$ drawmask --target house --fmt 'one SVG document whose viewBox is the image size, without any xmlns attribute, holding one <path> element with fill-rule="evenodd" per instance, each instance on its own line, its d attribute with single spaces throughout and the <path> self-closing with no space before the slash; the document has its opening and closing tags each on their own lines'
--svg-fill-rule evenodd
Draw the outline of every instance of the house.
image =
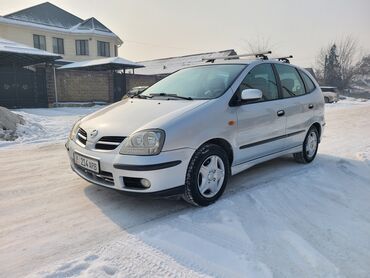
<svg viewBox="0 0 370 278">
<path fill-rule="evenodd" d="M 64 60 L 75 61 L 81 61 L 107 57 L 118 56 L 118 47 L 123 44 L 122 40 L 102 23 L 93 17 L 84 20 L 48 2 L 45 2 L 4 16 L 0 16 L 0 37 L 6 39 L 60 55 Z"/>
<path fill-rule="evenodd" d="M 68 71 L 59 72 L 55 67 L 75 61 L 85 61 L 109 57 L 118 57 L 118 47 L 123 43 L 121 39 L 100 21 L 93 17 L 84 20 L 48 2 L 46 2 L 0 17 L 0 42 L 6 45 L 11 44 L 22 44 L 24 49 L 28 47 L 60 56 L 61 59 L 41 63 L 27 64 L 27 67 L 10 59 L 8 63 L 0 63 L 0 105 L 6 106 L 10 108 L 29 107 L 45 107 L 52 106 L 57 102 L 85 102 L 100 101 L 109 103 L 114 101 L 115 87 L 112 85 L 116 75 L 112 72 L 96 72 L 80 71 L 76 72 Z M 29 84 L 38 84 L 33 87 Z"/>
</svg>

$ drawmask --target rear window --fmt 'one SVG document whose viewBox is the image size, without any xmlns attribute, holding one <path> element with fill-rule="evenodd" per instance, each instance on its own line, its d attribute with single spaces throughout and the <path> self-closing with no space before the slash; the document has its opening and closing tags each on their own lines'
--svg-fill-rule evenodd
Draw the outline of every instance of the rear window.
<svg viewBox="0 0 370 278">
<path fill-rule="evenodd" d="M 292 97 L 303 95 L 305 94 L 305 90 L 303 82 L 298 72 L 294 67 L 286 65 L 276 64 L 276 69 L 280 79 L 282 88 L 283 98 L 287 98 Z"/>
<path fill-rule="evenodd" d="M 306 89 L 306 93 L 309 93 L 313 91 L 316 87 L 310 77 L 302 71 L 300 71 L 300 73 L 304 82 Z"/>
</svg>

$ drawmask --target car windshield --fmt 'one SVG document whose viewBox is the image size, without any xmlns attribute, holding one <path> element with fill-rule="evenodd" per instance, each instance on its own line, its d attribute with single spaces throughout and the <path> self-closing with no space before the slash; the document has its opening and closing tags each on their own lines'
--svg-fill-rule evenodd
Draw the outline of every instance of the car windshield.
<svg viewBox="0 0 370 278">
<path fill-rule="evenodd" d="M 161 97 L 165 97 L 171 99 L 212 99 L 221 96 L 226 91 L 246 65 L 236 65 L 229 64 L 225 65 L 211 65 L 189 68 L 181 70 L 163 79 L 147 89 L 142 94 L 143 97 L 150 97 L 154 98 Z"/>
</svg>

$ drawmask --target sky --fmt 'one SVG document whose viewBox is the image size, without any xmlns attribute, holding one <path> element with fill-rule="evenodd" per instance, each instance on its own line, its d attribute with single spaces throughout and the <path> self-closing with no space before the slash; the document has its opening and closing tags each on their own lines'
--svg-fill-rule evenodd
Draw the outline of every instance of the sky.
<svg viewBox="0 0 370 278">
<path fill-rule="evenodd" d="M 363 53 L 370 53 L 370 0 L 279 0 L 165 0 L 51 0 L 50 2 L 84 19 L 91 17 L 95 17 L 120 37 L 125 42 L 119 49 L 119 56 L 132 60 L 137 61 L 229 49 L 234 49 L 240 54 L 250 52 L 249 44 L 256 46 L 268 46 L 273 52 L 273 56 L 294 55 L 293 63 L 303 66 L 314 66 L 317 55 L 321 48 L 326 46 L 331 42 L 340 40 L 349 35 L 356 39 Z M 0 0 L 0 16 L 31 6 L 44 2 L 37 0 Z"/>
</svg>

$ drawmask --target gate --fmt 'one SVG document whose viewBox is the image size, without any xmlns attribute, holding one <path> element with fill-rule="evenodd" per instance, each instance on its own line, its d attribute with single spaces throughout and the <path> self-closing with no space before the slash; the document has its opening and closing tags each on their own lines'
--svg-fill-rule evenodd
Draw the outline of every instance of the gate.
<svg viewBox="0 0 370 278">
<path fill-rule="evenodd" d="M 121 100 L 123 96 L 127 93 L 126 90 L 126 76 L 124 73 L 114 72 L 113 75 L 114 84 L 113 88 L 114 92 L 114 102 L 119 101 Z"/>
<path fill-rule="evenodd" d="M 11 108 L 31 108 L 48 107 L 48 103 L 46 83 L 46 74 L 44 68 L 36 68 L 8 67 L 0 67 L 0 106 Z"/>
</svg>

